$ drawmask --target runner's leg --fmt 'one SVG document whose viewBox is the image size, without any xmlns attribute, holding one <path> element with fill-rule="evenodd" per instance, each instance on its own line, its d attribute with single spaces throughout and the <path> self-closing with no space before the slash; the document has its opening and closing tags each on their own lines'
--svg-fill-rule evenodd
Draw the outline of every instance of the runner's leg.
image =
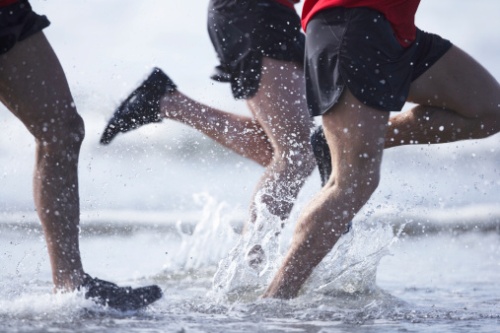
<svg viewBox="0 0 500 333">
<path fill-rule="evenodd" d="M 258 92 L 251 98 L 247 100 L 249 106 L 254 116 L 265 132 L 270 141 L 274 151 L 273 157 L 256 187 L 253 204 L 251 208 L 252 222 L 256 219 L 255 201 L 259 195 L 270 213 L 284 220 L 288 218 L 296 198 L 306 179 L 314 171 L 315 164 L 309 139 L 312 125 L 312 120 L 308 114 L 305 102 L 305 91 L 302 68 L 291 62 L 286 62 L 264 57 L 263 59 L 261 80 Z"/>
<path fill-rule="evenodd" d="M 173 92 L 175 93 L 165 95 L 161 101 L 162 118 L 176 120 L 201 132 L 222 145 L 245 157 L 250 159 L 265 167 L 269 165 L 273 157 L 273 149 L 266 134 L 258 122 L 253 118 L 222 111 L 197 102 L 178 91 Z"/>
<path fill-rule="evenodd" d="M 0 56 L 0 98 L 10 111 L 20 119 L 36 140 L 36 155 L 34 179 L 34 195 L 36 208 L 42 224 L 46 240 L 52 268 L 53 279 L 56 289 L 72 290 L 83 283 L 83 271 L 79 249 L 79 202 L 77 169 L 80 146 L 84 137 L 84 126 L 82 118 L 78 115 L 62 68 L 49 43 L 41 31 L 25 40 L 18 43 L 12 50 Z"/>
<path fill-rule="evenodd" d="M 329 111 L 323 115 L 323 124 L 328 144 L 331 150 L 333 165 L 333 176 L 330 180 L 313 199 L 303 211 L 297 223 L 291 246 L 282 264 L 263 297 L 292 298 L 296 296 L 303 284 L 317 265 L 331 249 L 345 230 L 347 225 L 366 202 L 378 186 L 384 139 L 389 113 L 370 108 L 359 102 L 349 91 L 345 91 L 336 105 Z"/>
<path fill-rule="evenodd" d="M 500 131 L 500 85 L 487 70 L 466 53 L 454 45 L 448 52 L 420 77 L 411 84 L 409 101 L 419 104 L 409 111 L 401 113 L 391 118 L 391 123 L 386 140 L 386 147 L 392 147 L 416 142 L 422 144 L 451 142 L 460 140 L 485 138 Z"/>
</svg>

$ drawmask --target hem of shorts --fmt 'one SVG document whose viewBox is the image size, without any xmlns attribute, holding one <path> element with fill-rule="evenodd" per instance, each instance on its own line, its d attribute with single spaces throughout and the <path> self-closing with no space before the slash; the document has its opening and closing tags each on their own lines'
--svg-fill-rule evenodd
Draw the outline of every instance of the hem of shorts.
<svg viewBox="0 0 500 333">
<path fill-rule="evenodd" d="M 397 112 L 401 111 L 404 106 L 406 102 L 406 100 L 403 102 L 396 105 L 397 104 L 393 104 L 386 106 L 382 106 L 378 104 L 374 104 L 369 102 L 370 101 L 364 102 L 363 103 L 363 99 L 358 96 L 356 92 L 349 86 L 349 82 L 346 83 L 344 79 L 344 71 L 342 67 L 340 67 L 339 72 L 343 82 L 344 82 L 344 90 L 346 85 L 350 92 L 361 104 L 362 104 L 374 109 L 385 112 Z M 407 95 L 406 98 L 408 97 Z"/>
<path fill-rule="evenodd" d="M 345 92 L 346 87 L 350 93 L 362 104 L 380 111 L 387 112 L 397 112 L 401 111 L 406 101 L 400 105 L 396 106 L 392 105 L 388 107 L 382 107 L 379 105 L 372 105 L 372 103 L 362 101 L 351 88 L 348 83 L 345 83 L 342 73 L 340 73 L 340 78 L 342 79 L 343 83 L 340 90 L 338 97 L 333 100 L 329 103 L 327 107 L 319 109 L 317 113 L 312 113 L 312 117 L 323 116 L 333 108 L 338 103 L 340 98 Z"/>
<path fill-rule="evenodd" d="M 260 88 L 260 84 L 262 77 L 262 66 L 261 66 L 259 75 L 258 80 L 258 86 L 256 90 L 248 94 L 234 95 L 236 94 L 232 93 L 234 99 L 237 100 L 247 100 L 255 96 L 259 90 Z M 261 55 L 261 60 L 265 57 L 276 60 L 287 62 L 294 63 L 302 67 L 304 66 L 303 62 L 301 62 L 295 59 L 296 60 L 290 60 L 280 59 L 279 57 L 275 57 L 266 55 Z M 217 82 L 223 83 L 227 83 L 228 82 L 223 82 L 214 80 Z M 232 82 L 231 84 L 231 90 L 232 88 Z"/>
<path fill-rule="evenodd" d="M 30 31 L 27 33 L 19 37 L 17 41 L 19 41 L 17 42 L 23 41 L 36 34 L 40 32 L 43 32 L 43 30 L 50 26 L 50 22 L 49 20 L 45 18 L 44 21 L 44 23 L 38 29 Z"/>
<path fill-rule="evenodd" d="M 430 69 L 455 45 L 450 41 L 448 46 L 447 48 L 442 50 L 442 52 L 438 54 L 433 58 L 432 57 L 432 61 L 426 69 L 420 73 L 413 77 L 412 82 L 413 82 L 423 75 L 425 73 Z"/>
<path fill-rule="evenodd" d="M 345 83 L 340 90 L 340 92 L 337 98 L 336 98 L 328 104 L 328 107 L 320 109 L 319 108 L 319 112 L 313 113 L 312 112 L 312 117 L 322 116 L 329 112 L 338 102 L 340 98 L 343 94 L 345 90 L 346 86 Z"/>
</svg>

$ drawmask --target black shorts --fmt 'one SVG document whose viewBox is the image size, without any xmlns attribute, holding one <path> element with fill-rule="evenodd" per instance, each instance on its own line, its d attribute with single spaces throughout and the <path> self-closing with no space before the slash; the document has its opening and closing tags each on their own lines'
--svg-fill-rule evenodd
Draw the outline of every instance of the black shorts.
<svg viewBox="0 0 500 333">
<path fill-rule="evenodd" d="M 258 90 L 261 74 L 262 58 L 267 57 L 279 60 L 294 62 L 298 63 L 302 66 L 304 58 L 304 36 L 301 30 L 300 19 L 295 10 L 282 5 L 273 0 L 211 0 L 208 13 L 208 31 L 214 47 L 221 64 L 218 68 L 227 75 L 227 81 L 230 82 L 233 95 L 236 99 L 246 99 L 252 97 Z"/>
<path fill-rule="evenodd" d="M 26 0 L 20 0 L 20 1 L 11 5 L 3 7 L 0 7 L 0 54 L 6 53 L 19 41 L 21 41 L 51 25 L 46 16 L 36 14 L 32 9 L 28 1 Z"/>
<path fill-rule="evenodd" d="M 448 51 L 453 44 L 437 35 L 424 32 L 418 29 L 416 39 L 409 47 L 403 47 L 398 41 L 390 24 L 380 12 L 367 8 L 334 8 L 322 11 L 315 15 L 308 24 L 307 31 L 305 66 L 307 101 L 311 116 L 322 115 L 334 106 L 346 87 L 360 102 L 377 109 L 387 111 L 400 111 L 407 99 L 411 83 L 422 74 Z"/>
</svg>

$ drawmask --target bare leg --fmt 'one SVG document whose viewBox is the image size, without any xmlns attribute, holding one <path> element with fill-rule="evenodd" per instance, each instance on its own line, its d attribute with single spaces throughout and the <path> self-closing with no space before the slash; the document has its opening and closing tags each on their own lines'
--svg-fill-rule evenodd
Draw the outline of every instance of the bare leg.
<svg viewBox="0 0 500 333">
<path fill-rule="evenodd" d="M 303 284 L 316 266 L 333 247 L 349 222 L 367 201 L 378 185 L 380 168 L 389 113 L 380 111 L 367 107 L 355 99 L 350 92 L 346 91 L 341 98 L 338 104 L 323 116 L 323 126 L 332 157 L 334 174 L 329 181 L 303 212 L 298 220 L 291 246 L 282 264 L 263 297 L 292 298 L 296 296 Z"/>
<path fill-rule="evenodd" d="M 410 92 L 410 101 L 420 104 L 408 112 L 402 113 L 390 119 L 390 126 L 383 140 L 384 120 L 379 111 L 371 110 L 357 102 L 349 93 L 344 95 L 338 105 L 323 117 L 323 123 L 332 158 L 333 171 L 329 181 L 304 212 L 298 222 L 292 244 L 283 264 L 263 297 L 291 298 L 296 296 L 300 288 L 315 267 L 331 249 L 338 239 L 345 225 L 364 204 L 376 187 L 382 151 L 382 142 L 386 148 L 413 143 L 441 143 L 467 139 L 479 139 L 498 133 L 500 126 L 500 88 L 498 82 L 480 65 L 464 52 L 454 46 L 431 68 L 412 84 Z M 360 131 L 349 125 L 364 124 L 365 120 L 373 125 L 371 132 L 364 129 Z M 356 113 L 363 113 L 361 121 L 354 118 Z M 345 128 L 351 136 L 342 133 Z M 344 105 L 352 105 L 351 111 Z M 352 114 L 344 115 L 348 109 Z M 368 157 L 363 162 L 362 156 Z"/>
<path fill-rule="evenodd" d="M 305 181 L 315 167 L 309 140 L 312 123 L 304 101 L 303 71 L 296 64 L 264 58 L 260 87 L 256 95 L 247 101 L 254 118 L 237 115 L 215 109 L 197 102 L 178 91 L 164 96 L 161 101 L 161 108 L 163 117 L 181 122 L 198 130 L 222 145 L 266 167 L 266 171 L 256 187 L 256 194 L 264 189 L 263 200 L 271 213 L 283 219 L 287 218 L 293 206 L 293 202 Z M 252 220 L 255 220 L 255 211 L 252 205 Z"/>
<path fill-rule="evenodd" d="M 443 143 L 469 139 L 480 139 L 494 134 L 500 131 L 500 85 L 481 65 L 463 51 L 454 46 L 435 64 L 411 85 L 409 100 L 418 104 L 415 108 L 392 117 L 386 140 L 386 148 L 408 144 L 422 144 Z"/>
<path fill-rule="evenodd" d="M 258 122 L 264 130 L 272 145 L 274 153 L 271 161 L 256 187 L 256 195 L 262 195 L 262 199 L 270 213 L 284 220 L 289 216 L 296 198 L 306 179 L 311 173 L 315 166 L 310 139 L 312 121 L 307 111 L 307 107 L 305 103 L 305 89 L 303 79 L 303 70 L 297 64 L 275 60 L 270 58 L 264 58 L 261 80 L 258 93 L 247 101 L 249 106 Z M 256 217 L 255 206 L 251 207 L 253 221 Z"/>
<path fill-rule="evenodd" d="M 252 160 L 263 166 L 268 166 L 273 157 L 273 148 L 260 124 L 254 118 L 242 116 L 222 111 L 197 102 L 178 91 L 173 92 L 175 93 L 165 95 L 161 101 L 162 118 L 175 120 L 192 127 L 206 135 L 220 144 L 247 158 Z"/>
<path fill-rule="evenodd" d="M 500 85 L 488 71 L 462 50 L 454 45 L 445 55 L 411 85 L 409 101 L 419 104 L 408 111 L 402 112 L 390 118 L 389 125 L 385 140 L 385 148 L 389 148 L 413 144 L 428 144 L 445 143 L 470 139 L 478 139 L 493 135 L 500 131 Z"/>
<path fill-rule="evenodd" d="M 43 226 L 52 268 L 53 279 L 56 289 L 71 290 L 82 284 L 84 274 L 79 251 L 79 203 L 77 170 L 79 151 L 84 135 L 84 126 L 82 118 L 78 115 L 63 71 L 59 62 L 44 34 L 40 32 L 16 45 L 13 49 L 0 57 L 0 99 L 23 123 L 36 140 L 36 161 L 34 177 L 34 195 L 36 208 Z"/>
</svg>

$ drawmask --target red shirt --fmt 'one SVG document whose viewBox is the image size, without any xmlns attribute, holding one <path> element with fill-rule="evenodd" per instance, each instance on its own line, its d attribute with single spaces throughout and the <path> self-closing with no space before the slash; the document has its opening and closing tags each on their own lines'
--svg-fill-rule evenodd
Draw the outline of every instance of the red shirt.
<svg viewBox="0 0 500 333">
<path fill-rule="evenodd" d="M 318 12 L 324 9 L 334 7 L 346 7 L 350 8 L 357 7 L 368 7 L 376 10 L 382 13 L 391 24 L 400 43 L 404 46 L 408 46 L 416 38 L 416 27 L 414 22 L 415 14 L 421 0 L 305 0 L 302 15 L 302 24 L 304 31 L 310 19 Z"/>
<path fill-rule="evenodd" d="M 15 3 L 19 1 L 17 0 L 0 0 L 0 7 L 4 7 Z"/>
</svg>

